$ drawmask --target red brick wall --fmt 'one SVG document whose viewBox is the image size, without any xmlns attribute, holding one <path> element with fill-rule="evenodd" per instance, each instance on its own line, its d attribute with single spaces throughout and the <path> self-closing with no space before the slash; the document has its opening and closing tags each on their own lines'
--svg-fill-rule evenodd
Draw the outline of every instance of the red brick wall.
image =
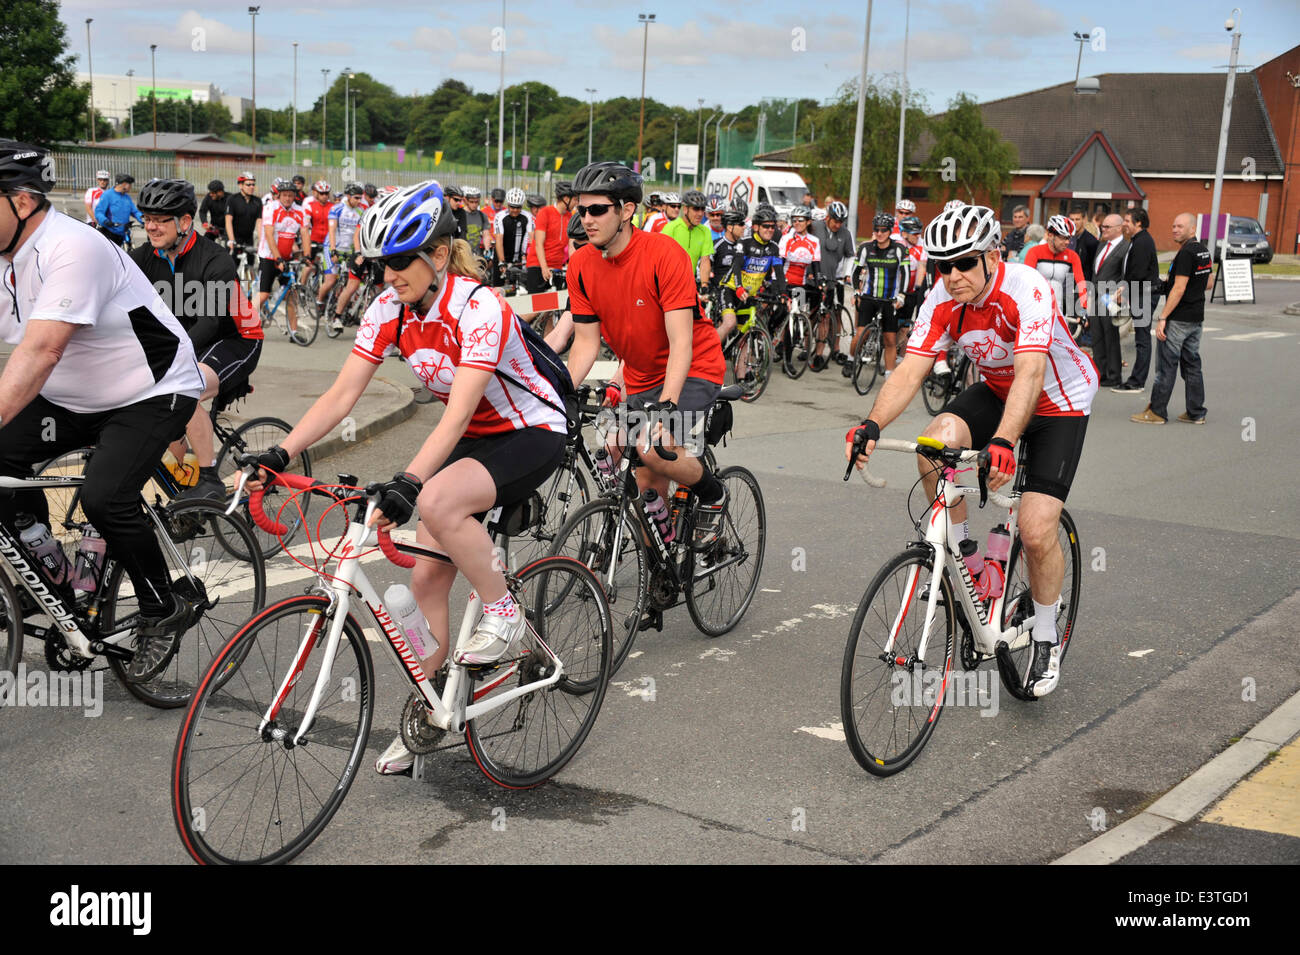
<svg viewBox="0 0 1300 955">
<path fill-rule="evenodd" d="M 1285 73 L 1300 74 L 1300 45 L 1254 71 L 1273 130 L 1283 157 L 1287 177 L 1285 183 L 1270 196 L 1270 210 L 1265 228 L 1271 231 L 1270 239 L 1277 251 L 1292 254 L 1297 252 L 1297 239 L 1300 232 L 1300 123 L 1297 119 L 1297 110 L 1300 105 L 1300 92 L 1291 85 Z"/>
</svg>

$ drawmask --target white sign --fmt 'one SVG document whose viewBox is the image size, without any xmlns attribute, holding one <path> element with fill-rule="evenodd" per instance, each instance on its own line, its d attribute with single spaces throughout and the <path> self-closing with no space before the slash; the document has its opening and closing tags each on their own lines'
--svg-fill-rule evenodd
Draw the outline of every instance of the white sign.
<svg viewBox="0 0 1300 955">
<path fill-rule="evenodd" d="M 675 164 L 677 173 L 683 175 L 698 174 L 698 158 L 699 148 L 698 144 L 692 144 L 678 143 Z"/>
<path fill-rule="evenodd" d="M 1223 279 L 1224 303 L 1241 302 L 1253 303 L 1255 299 L 1253 287 L 1253 259 L 1244 258 L 1226 258 L 1221 263 L 1221 272 Z"/>
</svg>

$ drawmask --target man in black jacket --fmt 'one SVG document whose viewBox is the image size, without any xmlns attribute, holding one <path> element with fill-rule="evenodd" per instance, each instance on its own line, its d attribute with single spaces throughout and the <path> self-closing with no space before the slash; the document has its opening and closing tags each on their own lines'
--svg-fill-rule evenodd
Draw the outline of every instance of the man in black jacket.
<svg viewBox="0 0 1300 955">
<path fill-rule="evenodd" d="M 1094 293 L 1089 298 L 1094 363 L 1097 365 L 1101 387 L 1115 387 L 1121 383 L 1122 368 L 1119 335 L 1113 319 L 1119 310 L 1118 294 L 1124 276 L 1124 259 L 1130 245 L 1122 234 L 1122 217 L 1113 213 L 1104 218 L 1101 229 L 1101 239 L 1093 262 L 1094 276 Z"/>
<path fill-rule="evenodd" d="M 1151 356 L 1151 324 L 1157 312 L 1155 307 L 1159 282 L 1159 268 L 1155 243 L 1149 232 L 1149 217 L 1146 209 L 1134 208 L 1126 211 L 1123 220 L 1123 233 L 1131 244 L 1125 261 L 1124 278 L 1130 311 L 1133 320 L 1136 354 L 1130 375 L 1124 383 L 1111 389 L 1117 393 L 1143 393 Z"/>
<path fill-rule="evenodd" d="M 238 178 L 238 193 L 227 197 L 225 216 L 225 232 L 231 254 L 237 259 L 242 255 L 255 273 L 258 265 L 257 248 L 262 212 L 262 202 L 256 191 L 256 180 L 251 172 L 243 172 Z"/>
<path fill-rule="evenodd" d="M 227 198 L 223 181 L 214 179 L 208 185 L 208 193 L 199 204 L 196 227 L 202 230 L 206 238 L 224 245 Z"/>
<path fill-rule="evenodd" d="M 149 244 L 137 247 L 129 254 L 189 335 L 204 381 L 204 389 L 185 434 L 201 468 L 198 483 L 181 497 L 225 497 L 225 489 L 215 466 L 214 436 L 210 416 L 201 402 L 221 394 L 240 394 L 260 356 L 263 333 L 259 322 L 240 290 L 233 260 L 220 246 L 200 240 L 193 227 L 196 205 L 194 187 L 184 180 L 153 180 L 142 189 L 139 200 Z"/>
<path fill-rule="evenodd" d="M 1068 246 L 1079 256 L 1085 282 L 1091 286 L 1098 244 L 1098 238 L 1085 228 L 1086 218 L 1086 207 L 1073 209 L 1068 215 L 1075 227 L 1075 232 Z M 1091 345 L 1092 339 L 1090 331 L 1086 329 L 1080 337 L 1080 345 Z M 1096 298 L 1090 291 L 1089 298 Z"/>
</svg>

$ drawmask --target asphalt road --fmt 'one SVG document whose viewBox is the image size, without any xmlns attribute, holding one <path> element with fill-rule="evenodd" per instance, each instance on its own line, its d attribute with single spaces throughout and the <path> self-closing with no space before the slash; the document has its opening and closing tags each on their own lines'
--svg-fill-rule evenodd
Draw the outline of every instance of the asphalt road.
<svg viewBox="0 0 1300 955">
<path fill-rule="evenodd" d="M 1280 312 L 1300 295 L 1300 283 L 1259 281 L 1256 306 L 1210 307 L 1203 346 L 1209 419 L 1206 427 L 1135 425 L 1127 417 L 1143 407 L 1137 396 L 1098 395 L 1069 507 L 1079 527 L 1084 556 L 1081 608 L 1060 689 L 1046 700 L 1026 705 L 1001 692 L 996 710 L 947 707 L 930 744 L 912 767 L 885 781 L 868 776 L 852 759 L 839 726 L 839 669 L 852 614 L 871 575 L 910 535 L 906 504 L 915 468 L 903 459 L 878 462 L 887 488 L 843 481 L 843 432 L 869 408 L 835 372 L 776 381 L 757 405 L 739 408 L 734 437 L 718 457 L 753 469 L 762 484 L 769 526 L 761 589 L 740 627 L 722 638 L 704 638 L 681 607 L 668 613 L 664 633 L 641 633 L 582 751 L 555 781 L 529 793 L 502 790 L 483 778 L 462 746 L 433 756 L 426 779 L 381 778 L 364 768 L 336 817 L 301 862 L 677 862 L 1048 861 L 1090 839 L 1098 818 L 1121 822 L 1218 752 L 1300 686 L 1300 657 L 1293 620 L 1279 603 L 1295 592 L 1300 555 L 1300 499 L 1293 482 L 1300 319 Z M 169 812 L 169 765 L 181 712 L 151 710 L 126 696 L 108 677 L 103 715 L 90 720 L 67 707 L 0 711 L 5 796 L 0 814 L 0 861 L 101 863 L 185 861 Z M 403 425 L 319 463 L 318 475 L 346 471 L 370 480 L 400 470 L 437 420 L 439 409 L 423 405 Z M 374 644 L 378 692 L 369 761 L 390 742 L 406 692 L 386 651 Z M 270 345 L 262 367 L 337 367 L 348 342 L 321 340 L 309 350 Z M 914 437 L 928 418 L 919 401 L 886 433 Z M 1268 639 L 1242 636 L 1243 623 L 1262 616 Z M 971 527 L 981 540 L 994 515 L 976 512 Z M 372 574 L 385 585 L 403 575 L 375 564 Z M 28 646 L 27 662 L 40 660 L 40 647 Z M 1223 862 L 1249 860 L 1224 849 Z M 1170 413 L 1183 411 L 1179 386 Z"/>
</svg>

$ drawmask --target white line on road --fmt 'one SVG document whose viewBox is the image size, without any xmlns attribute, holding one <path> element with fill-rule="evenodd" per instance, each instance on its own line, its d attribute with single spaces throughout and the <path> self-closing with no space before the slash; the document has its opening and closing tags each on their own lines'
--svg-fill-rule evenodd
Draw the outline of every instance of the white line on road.
<svg viewBox="0 0 1300 955">
<path fill-rule="evenodd" d="M 1266 331 L 1259 332 L 1247 333 L 1215 337 L 1214 341 L 1248 342 L 1273 339 L 1287 337 L 1286 333 Z"/>
<path fill-rule="evenodd" d="M 1154 651 L 1154 648 L 1129 652 L 1127 656 L 1138 658 L 1140 658 Z"/>
<path fill-rule="evenodd" d="M 847 739 L 841 721 L 837 721 L 818 727 L 798 727 L 797 732 L 807 733 L 821 739 L 839 742 L 843 742 Z"/>
</svg>

